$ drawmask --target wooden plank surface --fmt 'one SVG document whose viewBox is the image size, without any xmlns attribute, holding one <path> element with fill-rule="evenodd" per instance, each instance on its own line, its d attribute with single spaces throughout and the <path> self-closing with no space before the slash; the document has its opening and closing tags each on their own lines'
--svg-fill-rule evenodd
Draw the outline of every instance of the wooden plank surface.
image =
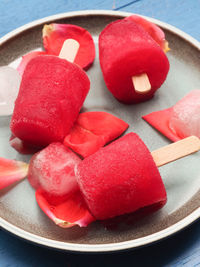
<svg viewBox="0 0 200 267">
<path fill-rule="evenodd" d="M 39 0 L 0 0 L 0 37 L 12 30 L 34 20 L 47 16 L 59 13 L 78 10 L 95 9 L 99 9 L 118 10 L 136 13 L 152 17 L 171 24 L 179 28 L 193 36 L 196 39 L 200 40 L 200 32 L 199 28 L 200 22 L 200 0 L 176 0 L 178 1 L 170 0 L 137 0 L 133 1 L 123 0 L 94 0 L 92 1 L 88 0 L 84 1 L 80 0 L 69 1 L 63 0 L 49 0 L 45 1 Z"/>
<path fill-rule="evenodd" d="M 200 222 L 196 222 L 192 226 L 170 238 L 159 243 L 151 246 L 133 251 L 123 253 L 103 255 L 77 255 L 59 252 L 35 246 L 17 238 L 4 231 L 0 231 L 0 267 L 25 267 L 29 266 L 40 267 L 44 266 L 51 267 L 70 266 L 68 267 L 79 266 L 161 266 L 200 266 Z M 65 0 L 48 0 L 44 1 L 40 0 L 0 0 L 0 37 L 12 30 L 29 22 L 43 17 L 59 13 L 77 10 L 94 9 L 106 9 L 110 10 L 114 9 L 119 10 L 137 13 L 158 19 L 173 25 L 192 35 L 196 39 L 200 40 L 200 0 L 180 0 L 176 1 L 172 0 L 137 0 L 133 1 L 109 0 L 88 0 L 84 1 L 80 0 L 69 1 Z"/>
</svg>

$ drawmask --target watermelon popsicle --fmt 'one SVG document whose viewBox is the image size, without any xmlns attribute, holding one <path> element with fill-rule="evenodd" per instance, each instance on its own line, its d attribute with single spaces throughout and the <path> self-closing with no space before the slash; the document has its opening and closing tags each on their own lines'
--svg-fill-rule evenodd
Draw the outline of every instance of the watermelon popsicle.
<svg viewBox="0 0 200 267">
<path fill-rule="evenodd" d="M 169 62 L 164 52 L 151 36 L 145 31 L 143 27 L 133 21 L 127 20 L 118 20 L 109 24 L 101 33 L 99 39 L 99 55 L 101 68 L 105 82 L 110 92 L 120 101 L 128 104 L 141 102 L 150 99 L 165 80 L 169 69 Z"/>
<path fill-rule="evenodd" d="M 90 87 L 90 82 L 85 72 L 75 64 L 72 63 L 79 48 L 79 43 L 72 39 L 65 40 L 65 42 L 61 50 L 59 57 L 47 55 L 41 55 L 34 58 L 28 63 L 23 75 L 19 93 L 15 103 L 14 113 L 13 114 L 10 127 L 13 134 L 22 140 L 38 146 L 44 146 L 55 141 L 62 141 L 70 130 L 79 113 Z"/>
<path fill-rule="evenodd" d="M 153 205 L 161 207 L 166 203 L 167 198 L 165 188 L 157 167 L 158 167 L 199 150 L 200 148 L 200 142 L 198 138 L 193 136 L 180 141 L 157 150 L 150 153 L 146 146 L 137 134 L 129 133 L 123 137 L 96 152 L 96 153 L 83 160 L 78 166 L 76 172 L 78 184 L 89 209 L 93 216 L 97 219 L 102 220 L 106 219 L 127 213 L 133 212 L 141 208 Z"/>
</svg>

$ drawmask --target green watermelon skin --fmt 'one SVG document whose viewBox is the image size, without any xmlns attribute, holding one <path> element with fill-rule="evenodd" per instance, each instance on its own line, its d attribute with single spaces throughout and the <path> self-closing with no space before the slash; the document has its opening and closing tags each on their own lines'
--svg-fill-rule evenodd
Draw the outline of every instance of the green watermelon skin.
<svg viewBox="0 0 200 267">
<path fill-rule="evenodd" d="M 129 133 L 105 147 L 101 149 L 92 155 L 84 159 L 78 166 L 76 172 L 77 180 L 82 193 L 87 204 L 91 212 L 96 219 L 103 220 L 127 213 L 133 212 L 141 208 L 151 205 L 158 204 L 162 207 L 166 203 L 167 197 L 165 188 L 158 170 L 149 151 L 146 146 L 136 133 Z"/>
</svg>

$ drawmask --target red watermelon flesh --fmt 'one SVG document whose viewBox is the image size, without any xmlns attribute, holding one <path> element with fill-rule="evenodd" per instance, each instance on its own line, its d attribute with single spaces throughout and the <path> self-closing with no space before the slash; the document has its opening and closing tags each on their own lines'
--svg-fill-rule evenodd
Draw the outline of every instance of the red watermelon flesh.
<svg viewBox="0 0 200 267">
<path fill-rule="evenodd" d="M 106 112 L 100 112 L 87 112 L 79 114 L 78 118 L 70 132 L 64 139 L 64 144 L 69 147 L 77 153 L 84 157 L 86 157 L 92 154 L 107 143 L 112 141 L 118 137 L 127 129 L 129 125 L 127 123 L 113 115 Z"/>
<path fill-rule="evenodd" d="M 33 156 L 30 162 L 28 175 L 28 179 L 31 185 L 36 189 L 40 188 L 49 194 L 53 196 L 60 197 L 64 196 L 69 195 L 75 191 L 79 190 L 79 188 L 75 176 L 74 172 L 74 168 L 81 162 L 81 159 L 74 153 L 69 149 L 60 143 L 52 143 L 44 149 L 37 153 Z"/>
<path fill-rule="evenodd" d="M 88 69 L 93 62 L 95 57 L 95 47 L 93 39 L 90 33 L 85 29 L 81 27 L 75 25 L 69 24 L 58 24 L 54 23 L 49 25 L 45 25 L 43 29 L 43 41 L 44 47 L 47 53 L 50 54 L 58 56 L 65 40 L 69 39 L 73 39 L 79 42 L 80 46 L 77 54 L 75 58 L 74 63 L 75 63 L 81 67 L 81 68 Z"/>
<path fill-rule="evenodd" d="M 10 127 L 12 132 L 15 136 L 28 143 L 40 146 L 44 146 L 56 141 L 63 141 L 64 137 L 68 134 L 76 119 L 82 106 L 89 89 L 90 85 L 89 79 L 83 70 L 76 65 L 58 57 L 46 55 L 47 56 L 38 56 L 34 58 L 28 63 L 23 75 L 19 93 L 15 103 L 14 113 L 13 114 Z"/>
<path fill-rule="evenodd" d="M 91 212 L 95 218 L 101 220 L 132 212 L 144 207 L 155 204 L 161 204 L 162 207 L 166 202 L 166 193 L 165 188 L 158 170 L 148 149 L 141 139 L 135 133 L 130 133 L 101 149 L 94 154 L 84 159 L 78 166 L 76 172 L 77 180 L 85 200 Z"/>
<path fill-rule="evenodd" d="M 138 24 L 128 20 L 119 20 L 111 23 L 101 32 L 99 39 L 99 53 L 100 63 L 105 82 L 109 90 L 118 100 L 127 104 L 136 103 L 148 100 L 152 97 L 158 88 L 162 85 L 166 78 L 169 70 L 169 62 L 165 54 L 152 37 Z M 145 94 L 136 93 L 132 81 L 132 76 L 139 75 L 143 73 L 147 73 L 151 86 L 151 90 Z"/>
<path fill-rule="evenodd" d="M 158 26 L 144 18 L 140 16 L 136 15 L 131 15 L 124 19 L 127 20 L 133 21 L 136 23 L 142 26 L 155 41 L 157 42 L 164 52 L 166 52 L 170 50 L 168 46 L 168 43 L 165 38 L 165 35 L 161 28 L 158 27 Z"/>
</svg>

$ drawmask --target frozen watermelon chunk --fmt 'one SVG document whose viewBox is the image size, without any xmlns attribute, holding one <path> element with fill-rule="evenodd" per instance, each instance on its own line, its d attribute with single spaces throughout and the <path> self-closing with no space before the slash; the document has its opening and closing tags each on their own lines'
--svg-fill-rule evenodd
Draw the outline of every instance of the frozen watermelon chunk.
<svg viewBox="0 0 200 267">
<path fill-rule="evenodd" d="M 133 212 L 141 208 L 151 205 L 159 204 L 160 207 L 166 203 L 167 198 L 165 188 L 158 170 L 152 157 L 150 152 L 140 138 L 135 133 L 129 133 L 105 147 L 100 149 L 92 155 L 84 159 L 78 166 L 76 172 L 77 180 L 86 203 L 95 218 L 101 220 L 110 218 L 127 213 Z"/>
<path fill-rule="evenodd" d="M 200 117 L 199 113 L 200 107 L 200 90 L 193 90 L 174 105 L 173 107 L 159 111 L 153 112 L 149 114 L 142 117 L 142 118 L 155 128 L 168 138 L 173 141 L 177 141 L 189 136 L 194 135 L 200 138 Z"/>
<path fill-rule="evenodd" d="M 140 16 L 136 15 L 131 15 L 124 19 L 127 20 L 133 21 L 135 22 L 143 27 L 149 34 L 159 45 L 163 50 L 165 52 L 169 51 L 170 50 L 168 44 L 168 43 L 165 38 L 165 34 L 160 27 L 159 27 L 153 23 Z"/>
<path fill-rule="evenodd" d="M 68 39 L 73 39 L 79 42 L 80 46 L 76 57 L 74 61 L 74 63 L 75 63 L 86 70 L 87 69 L 88 69 L 93 62 L 95 57 L 95 47 L 94 42 L 90 33 L 85 29 L 81 27 L 75 25 L 69 24 L 58 24 L 54 23 L 49 25 L 45 25 L 43 28 L 43 43 L 44 47 L 48 54 L 50 54 L 58 56 L 59 54 L 64 41 Z"/>
<path fill-rule="evenodd" d="M 18 161 L 2 158 L 0 158 L 0 189 L 2 189 L 14 183 L 23 179 L 27 176 L 28 170 L 28 164 L 24 163 L 25 162 Z"/>
<path fill-rule="evenodd" d="M 70 196 L 70 197 L 63 200 L 59 203 L 53 201 L 52 197 L 49 197 L 47 193 L 40 189 L 39 188 L 36 192 L 36 199 L 39 206 L 48 217 L 57 225 L 63 228 L 68 228 L 77 225 L 81 227 L 85 227 L 93 221 L 95 220 L 88 210 L 88 209 L 81 195 L 80 191 L 77 191 Z"/>
<path fill-rule="evenodd" d="M 65 197 L 78 190 L 79 188 L 75 176 L 74 172 L 74 168 L 81 162 L 81 159 L 69 149 L 60 143 L 52 143 L 44 149 L 34 155 L 31 160 L 28 175 L 28 179 L 30 183 L 35 189 L 42 188 L 44 191 L 53 196 L 60 197 L 64 196 Z"/>
<path fill-rule="evenodd" d="M 22 56 L 22 59 L 18 67 L 17 68 L 17 69 L 21 76 L 23 75 L 24 70 L 26 67 L 29 61 L 33 58 L 39 55 L 43 55 L 48 54 L 44 51 L 33 51 L 26 54 L 27 55 Z"/>
<path fill-rule="evenodd" d="M 129 125 L 127 123 L 111 114 L 104 112 L 86 112 L 80 114 L 74 126 L 68 135 L 64 138 L 64 144 L 69 147 L 77 153 L 84 157 L 86 157 L 96 152 L 99 148 L 112 141 L 118 137 L 127 129 Z"/>
</svg>

